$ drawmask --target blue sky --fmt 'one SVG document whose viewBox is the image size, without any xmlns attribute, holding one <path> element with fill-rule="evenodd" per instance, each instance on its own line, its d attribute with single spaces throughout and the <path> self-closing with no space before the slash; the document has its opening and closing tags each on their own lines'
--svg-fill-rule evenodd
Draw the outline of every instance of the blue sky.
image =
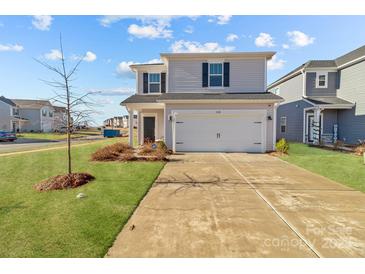
<svg viewBox="0 0 365 274">
<path fill-rule="evenodd" d="M 62 32 L 65 54 L 70 65 L 74 64 L 78 58 L 85 56 L 79 70 L 75 84 L 80 90 L 102 92 L 92 98 L 98 103 L 97 112 L 93 118 L 98 123 L 109 117 L 127 113 L 119 104 L 125 98 L 134 92 L 135 83 L 134 76 L 128 69 L 129 64 L 141 62 L 153 62 L 159 59 L 159 52 L 208 51 L 263 51 L 268 50 L 277 52 L 275 59 L 270 64 L 268 74 L 268 84 L 309 59 L 332 59 L 365 44 L 365 16 L 203 16 L 195 17 L 173 16 L 152 16 L 146 17 L 128 16 L 0 16 L 0 94 L 10 98 L 24 98 L 47 99 L 53 96 L 53 90 L 39 79 L 51 80 L 55 76 L 33 60 L 37 58 L 57 65 L 60 32 Z"/>
</svg>

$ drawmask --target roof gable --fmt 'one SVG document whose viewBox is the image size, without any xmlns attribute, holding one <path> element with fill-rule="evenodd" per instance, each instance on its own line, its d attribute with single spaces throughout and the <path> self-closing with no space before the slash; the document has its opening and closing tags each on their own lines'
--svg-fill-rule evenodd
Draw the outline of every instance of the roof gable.
<svg viewBox="0 0 365 274">
<path fill-rule="evenodd" d="M 0 96 L 0 101 L 4 102 L 5 103 L 14 107 L 17 105 L 11 100 L 3 96 Z"/>
</svg>

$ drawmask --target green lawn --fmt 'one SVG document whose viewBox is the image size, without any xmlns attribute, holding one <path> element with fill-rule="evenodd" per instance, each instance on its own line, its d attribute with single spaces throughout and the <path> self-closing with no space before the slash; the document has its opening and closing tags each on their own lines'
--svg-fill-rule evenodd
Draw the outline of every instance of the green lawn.
<svg viewBox="0 0 365 274">
<path fill-rule="evenodd" d="M 21 155 L 0 157 L 1 164 L 0 169 L 0 257 L 103 257 L 124 225 L 159 173 L 164 164 L 160 162 L 142 162 L 120 163 L 114 162 L 98 163 L 89 161 L 90 154 L 100 147 L 122 139 L 118 138 L 73 148 L 74 171 L 88 172 L 97 177 L 95 181 L 76 189 L 38 193 L 33 189 L 33 185 L 48 177 L 64 173 L 66 169 L 66 150 L 59 150 L 29 153 Z M 87 193 L 87 198 L 81 199 L 75 199 L 79 192 Z"/>
<path fill-rule="evenodd" d="M 281 159 L 306 169 L 324 176 L 338 182 L 358 190 L 365 192 L 365 166 L 363 163 L 363 158 L 349 153 L 333 151 L 319 148 L 311 147 L 307 145 L 299 143 L 290 143 L 289 155 L 280 157 Z"/>
<path fill-rule="evenodd" d="M 17 137 L 20 138 L 35 139 L 54 140 L 62 140 L 67 138 L 67 134 L 63 133 L 34 133 L 29 132 L 25 133 L 21 133 L 17 134 Z M 93 132 L 94 133 L 81 132 L 77 132 L 73 134 L 72 133 L 71 138 L 77 138 L 86 136 L 91 135 L 97 135 Z"/>
</svg>

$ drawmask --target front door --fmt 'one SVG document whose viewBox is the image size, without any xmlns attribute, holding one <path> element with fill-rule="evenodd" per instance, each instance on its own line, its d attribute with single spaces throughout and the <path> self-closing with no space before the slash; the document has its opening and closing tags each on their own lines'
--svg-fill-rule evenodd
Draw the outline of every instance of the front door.
<svg viewBox="0 0 365 274">
<path fill-rule="evenodd" d="M 155 140 L 155 117 L 145 117 L 143 118 L 143 122 L 144 128 L 143 126 L 144 138 L 144 142 L 154 142 Z"/>
</svg>

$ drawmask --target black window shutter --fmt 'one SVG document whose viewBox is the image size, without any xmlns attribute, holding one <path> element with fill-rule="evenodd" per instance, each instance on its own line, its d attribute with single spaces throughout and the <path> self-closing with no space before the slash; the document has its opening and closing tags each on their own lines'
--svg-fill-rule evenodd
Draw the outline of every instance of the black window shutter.
<svg viewBox="0 0 365 274">
<path fill-rule="evenodd" d="M 161 93 L 166 93 L 166 73 L 161 73 Z"/>
<path fill-rule="evenodd" d="M 229 87 L 230 83 L 230 63 L 228 62 L 224 62 L 224 87 Z"/>
<path fill-rule="evenodd" d="M 143 93 L 148 93 L 148 73 L 143 73 Z"/>
<path fill-rule="evenodd" d="M 202 63 L 202 87 L 208 87 L 208 63 Z"/>
</svg>

